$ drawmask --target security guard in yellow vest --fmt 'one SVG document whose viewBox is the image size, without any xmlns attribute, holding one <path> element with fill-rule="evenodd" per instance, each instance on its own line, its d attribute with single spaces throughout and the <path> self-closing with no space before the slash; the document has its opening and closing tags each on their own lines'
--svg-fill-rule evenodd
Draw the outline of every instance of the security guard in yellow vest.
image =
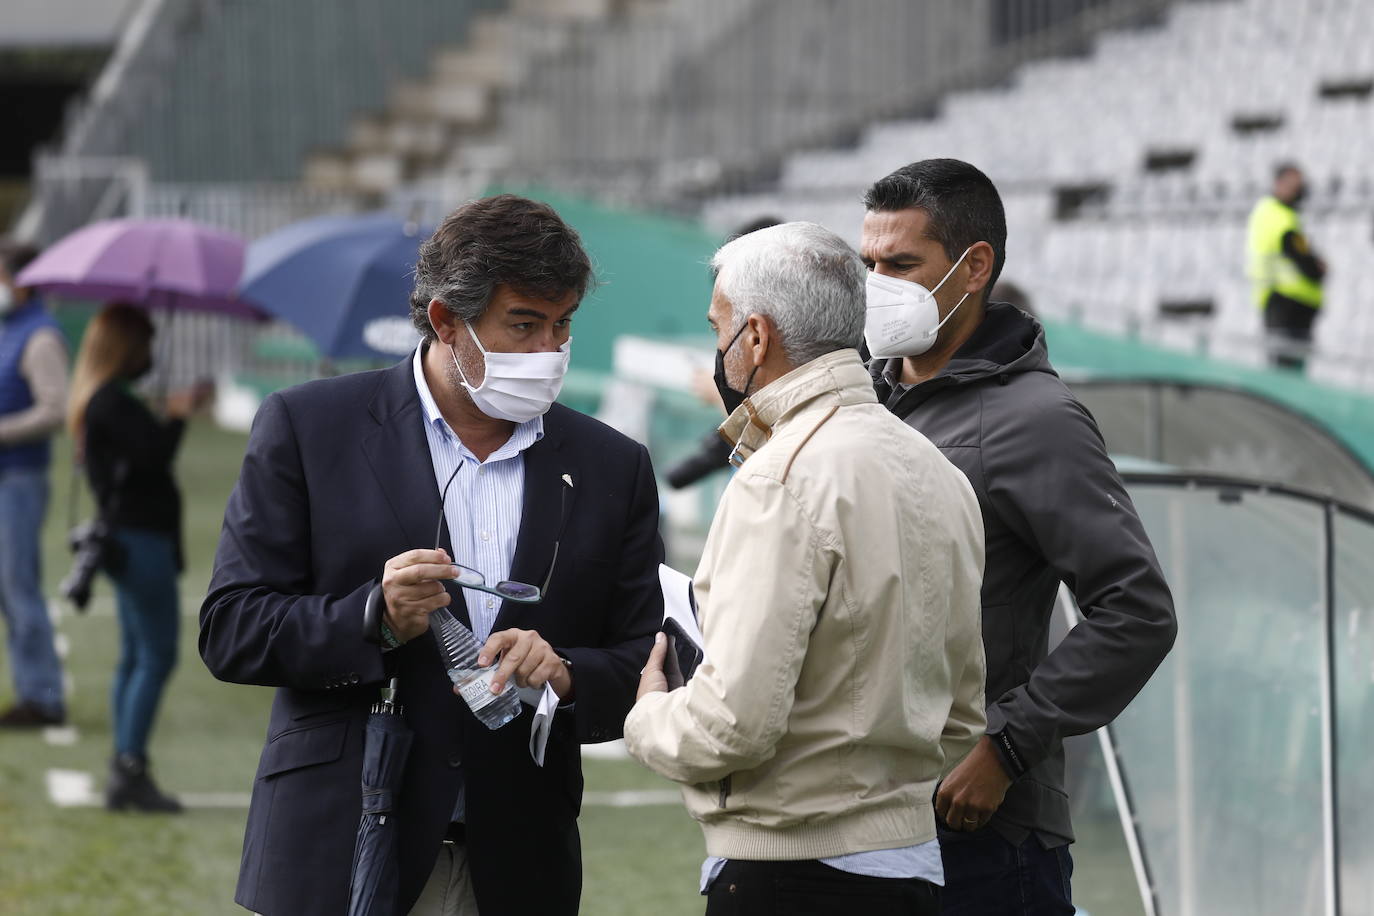
<svg viewBox="0 0 1374 916">
<path fill-rule="evenodd" d="M 1322 282 L 1326 269 L 1325 262 L 1313 252 L 1304 235 L 1297 209 L 1306 192 L 1303 175 L 1295 165 L 1285 164 L 1276 169 L 1273 193 L 1261 199 L 1250 214 L 1248 230 L 1249 272 L 1253 282 L 1256 305 L 1262 310 L 1269 337 L 1270 358 L 1275 365 L 1302 370 L 1311 340 L 1313 323 L 1322 304 Z"/>
</svg>

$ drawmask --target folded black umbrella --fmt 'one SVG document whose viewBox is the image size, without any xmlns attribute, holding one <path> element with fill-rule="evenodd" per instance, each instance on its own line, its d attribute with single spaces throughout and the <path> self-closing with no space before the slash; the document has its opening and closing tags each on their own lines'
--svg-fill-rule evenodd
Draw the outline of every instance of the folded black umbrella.
<svg viewBox="0 0 1374 916">
<path fill-rule="evenodd" d="M 413 736 L 402 717 L 402 707 L 394 703 L 398 680 L 393 677 L 382 693 L 382 700 L 373 706 L 365 730 L 362 775 L 362 809 L 356 842 L 351 885 L 349 916 L 392 916 L 397 910 L 398 874 L 397 826 L 394 814 L 394 795 L 398 790 Z"/>
</svg>

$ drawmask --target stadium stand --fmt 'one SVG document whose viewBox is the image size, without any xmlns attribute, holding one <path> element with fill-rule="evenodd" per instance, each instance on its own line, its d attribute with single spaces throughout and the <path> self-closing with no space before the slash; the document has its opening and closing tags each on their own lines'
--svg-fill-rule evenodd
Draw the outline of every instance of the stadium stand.
<svg viewBox="0 0 1374 916">
<path fill-rule="evenodd" d="M 499 116 L 482 142 L 460 152 L 431 178 L 494 169 L 503 182 L 544 184 L 620 202 L 693 211 L 703 195 L 775 175 L 777 166 L 796 148 L 853 136 L 872 120 L 928 108 L 951 87 L 989 84 L 1005 79 L 1020 62 L 1079 49 L 1102 28 L 1152 20 L 1170 0 L 1076 0 L 1033 4 L 992 0 L 912 4 L 903 0 L 867 0 L 859 16 L 854 7 L 825 0 L 641 0 L 593 27 L 579 29 L 559 52 L 540 56 L 502 94 Z"/>
<path fill-rule="evenodd" d="M 798 147 L 850 137 L 874 119 L 927 109 L 951 87 L 996 83 L 1025 61 L 1077 50 L 1104 28 L 1153 20 L 1172 0 L 1060 0 L 1030 5 L 1004 0 L 867 0 L 863 17 L 830 0 L 403 0 L 382 15 L 361 0 L 305 0 L 285 6 L 262 0 L 136 0 L 121 42 L 86 103 L 71 112 L 61 143 L 36 161 L 35 204 L 21 225 L 25 236 L 47 241 L 98 215 L 112 215 L 120 193 L 138 202 L 144 184 L 173 183 L 234 183 L 250 202 L 267 198 L 250 185 L 304 179 L 314 193 L 351 194 L 360 206 L 463 199 L 493 182 L 544 186 L 618 202 L 694 213 L 702 196 L 774 174 L 777 163 Z"/>
<path fill-rule="evenodd" d="M 36 163 L 39 180 L 20 233 L 43 242 L 89 220 L 129 212 L 194 216 L 254 236 L 313 214 L 382 205 L 429 218 L 487 186 L 539 185 L 625 203 L 697 212 L 721 232 L 763 213 L 818 220 L 857 242 L 862 215 L 856 198 L 874 178 L 917 157 L 945 155 L 969 159 L 987 170 L 1005 193 L 1010 233 L 1008 271 L 1046 316 L 1255 366 L 1264 360 L 1260 323 L 1244 274 L 1244 222 L 1278 160 L 1297 160 L 1311 175 L 1308 232 L 1332 267 L 1309 376 L 1344 387 L 1374 389 L 1374 371 L 1362 357 L 1374 340 L 1360 272 L 1374 245 L 1374 170 L 1362 154 L 1374 130 L 1374 6 L 1359 0 L 1316 0 L 1298 6 L 1270 0 L 1109 0 L 1047 5 L 1038 19 L 1002 0 L 929 4 L 916 13 L 898 0 L 874 0 L 870 15 L 844 21 L 835 4 L 812 0 L 477 0 L 462 3 L 404 0 L 379 20 L 358 0 L 277 5 L 263 0 L 143 0 L 88 102 L 72 113 L 61 145 Z M 992 25 L 963 44 L 940 48 L 922 36 L 962 34 L 945 26 L 962 13 Z M 808 142 L 857 136 L 854 146 L 806 149 Z M 798 67 L 797 48 L 825 49 Z"/>
<path fill-rule="evenodd" d="M 499 0 L 467 0 L 461 3 L 403 0 L 381 7 L 366 0 L 301 0 L 287 4 L 252 0 L 138 0 L 110 60 L 84 100 L 70 109 L 59 142 L 35 158 L 33 202 L 17 225 L 18 235 L 46 243 L 90 220 L 118 215 L 204 212 L 221 203 L 226 218 L 211 221 L 256 235 L 288 221 L 339 207 L 328 194 L 304 201 L 309 192 L 280 186 L 299 179 L 303 161 L 314 148 L 344 141 L 358 108 L 383 105 L 392 84 L 422 73 L 430 55 L 450 41 L 462 41 L 476 13 L 499 5 Z M 158 183 L 182 184 L 175 191 L 156 193 Z M 243 198 L 243 203 L 224 203 L 232 192 Z M 213 198 L 213 203 L 196 203 L 197 195 Z M 254 207 L 279 213 L 249 214 Z"/>
<path fill-rule="evenodd" d="M 1374 344 L 1374 325 L 1361 269 L 1374 252 L 1374 168 L 1364 153 L 1374 136 L 1374 5 L 1356 0 L 1320 0 L 1302 6 L 1265 0 L 1177 4 L 1160 26 L 1103 34 L 1089 56 L 1027 63 L 1008 87 L 951 93 L 933 118 L 874 124 L 853 148 L 799 152 L 788 158 L 776 187 L 763 193 L 720 196 L 704 205 L 708 224 L 723 229 L 761 211 L 824 222 L 857 241 L 861 217 L 855 200 L 870 181 L 913 159 L 946 155 L 979 163 L 1004 191 L 1009 223 L 1008 276 L 1027 289 L 1042 312 L 1115 333 L 1137 333 L 1167 345 L 1257 365 L 1263 358 L 1260 323 L 1244 272 L 1244 220 L 1280 161 L 1295 160 L 1308 172 L 1314 191 L 1304 211 L 1310 237 L 1331 265 L 1324 316 L 1317 326 L 1312 377 L 1345 386 L 1374 387 L 1365 356 Z"/>
</svg>

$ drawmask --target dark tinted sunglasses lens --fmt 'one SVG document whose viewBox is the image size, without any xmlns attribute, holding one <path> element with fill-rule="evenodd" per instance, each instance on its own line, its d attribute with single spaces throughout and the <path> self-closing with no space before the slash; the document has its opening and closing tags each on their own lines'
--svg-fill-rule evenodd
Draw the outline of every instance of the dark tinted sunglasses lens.
<svg viewBox="0 0 1374 916">
<path fill-rule="evenodd" d="M 503 597 L 518 601 L 534 601 L 540 597 L 540 591 L 538 587 L 522 583 L 507 581 L 496 584 L 495 590 Z"/>
</svg>

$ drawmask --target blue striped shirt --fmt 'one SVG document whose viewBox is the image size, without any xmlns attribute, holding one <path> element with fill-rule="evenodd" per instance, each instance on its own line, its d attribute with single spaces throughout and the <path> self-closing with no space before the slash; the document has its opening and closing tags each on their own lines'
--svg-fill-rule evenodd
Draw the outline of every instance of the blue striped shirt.
<svg viewBox="0 0 1374 916">
<path fill-rule="evenodd" d="M 456 562 L 480 571 L 490 585 L 509 577 L 523 511 L 524 470 L 523 451 L 543 436 L 543 416 L 516 426 L 507 442 L 481 461 L 464 445 L 440 413 L 423 373 L 423 343 L 415 352 L 413 359 L 415 382 L 425 421 L 425 431 L 439 493 L 457 470 L 444 501 L 444 513 Z M 484 643 L 489 636 L 500 608 L 494 596 L 475 590 L 462 590 L 478 643 Z M 451 819 L 459 823 L 465 820 L 465 780 L 458 793 Z"/>
<path fill-rule="evenodd" d="M 443 506 L 456 562 L 480 571 L 489 585 L 509 578 L 522 517 L 524 482 L 523 451 L 544 436 L 542 416 L 516 426 L 507 442 L 481 462 L 461 441 L 441 415 L 423 372 L 423 347 L 416 349 L 413 361 L 416 386 L 425 419 L 425 430 L 439 492 L 456 471 Z M 501 604 L 496 597 L 478 590 L 463 591 L 476 639 L 482 644 L 489 637 Z"/>
</svg>

